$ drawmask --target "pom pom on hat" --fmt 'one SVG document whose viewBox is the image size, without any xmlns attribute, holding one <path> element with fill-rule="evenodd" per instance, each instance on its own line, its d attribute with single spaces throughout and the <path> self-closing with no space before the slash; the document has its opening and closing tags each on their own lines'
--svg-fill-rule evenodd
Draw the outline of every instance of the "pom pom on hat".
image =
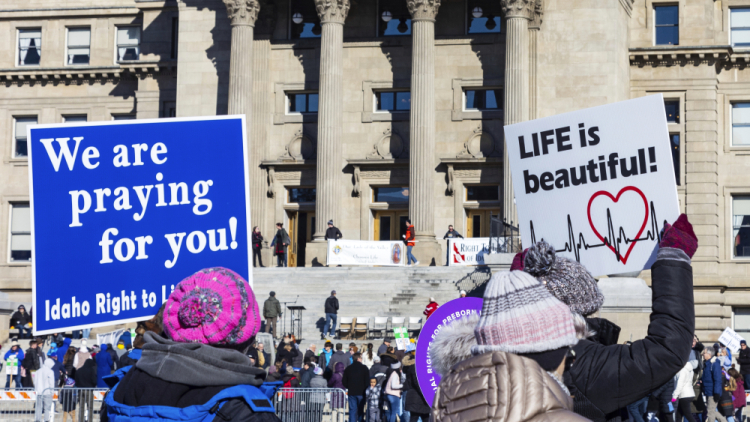
<svg viewBox="0 0 750 422">
<path fill-rule="evenodd" d="M 593 314 L 603 305 L 604 297 L 598 287 L 597 282 L 591 274 L 584 266 L 577 262 L 564 257 L 556 257 L 555 248 L 543 241 L 541 241 L 530 247 L 524 261 L 524 271 L 530 274 L 545 285 L 548 290 L 558 299 L 567 305 L 571 311 L 586 316 Z"/>
<path fill-rule="evenodd" d="M 239 345 L 249 340 L 259 331 L 261 318 L 258 305 L 253 292 L 248 283 L 240 276 L 231 270 L 219 267 L 202 270 L 186 278 L 179 283 L 168 299 L 164 311 L 164 329 L 171 339 L 177 342 L 225 345 Z"/>
<path fill-rule="evenodd" d="M 315 375 L 322 375 L 323 373 L 323 369 L 320 367 L 316 366 L 314 370 L 313 371 Z"/>
</svg>

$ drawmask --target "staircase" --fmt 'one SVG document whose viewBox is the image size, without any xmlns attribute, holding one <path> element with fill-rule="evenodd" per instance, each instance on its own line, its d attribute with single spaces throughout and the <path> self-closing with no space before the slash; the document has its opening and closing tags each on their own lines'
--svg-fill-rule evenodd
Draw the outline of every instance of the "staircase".
<svg viewBox="0 0 750 422">
<path fill-rule="evenodd" d="M 340 308 L 338 313 L 339 323 L 341 317 L 410 316 L 420 316 L 432 296 L 440 305 L 456 298 L 462 288 L 470 293 L 489 279 L 489 270 L 478 270 L 473 267 L 419 267 L 413 268 L 357 267 L 314 268 L 258 268 L 254 270 L 253 289 L 261 309 L 271 290 L 275 291 L 277 299 L 281 302 L 284 314 L 278 323 L 278 330 L 290 331 L 290 318 L 286 306 L 303 306 L 307 309 L 302 312 L 302 339 L 308 342 L 319 340 L 325 320 L 324 303 L 332 290 L 336 290 Z"/>
</svg>

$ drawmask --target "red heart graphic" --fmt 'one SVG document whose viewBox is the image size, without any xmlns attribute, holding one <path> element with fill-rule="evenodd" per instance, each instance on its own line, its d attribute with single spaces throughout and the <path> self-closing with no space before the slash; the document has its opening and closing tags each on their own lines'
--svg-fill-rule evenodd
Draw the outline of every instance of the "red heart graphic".
<svg viewBox="0 0 750 422">
<path fill-rule="evenodd" d="M 593 194 L 588 203 L 588 207 L 587 211 L 589 223 L 594 233 L 601 241 L 605 243 L 608 248 L 614 252 L 617 257 L 619 257 L 623 264 L 625 265 L 630 254 L 637 241 L 637 240 L 630 242 L 627 252 L 624 257 L 620 255 L 614 247 L 613 240 L 607 241 L 600 234 L 594 226 L 591 216 L 591 206 L 595 198 L 602 195 L 609 197 L 614 202 L 618 202 L 622 194 L 627 191 L 632 191 L 638 193 L 643 200 L 644 206 L 644 220 L 637 234 L 633 239 L 639 239 L 644 230 L 648 220 L 648 205 L 646 197 L 641 190 L 633 186 L 627 186 L 620 190 L 616 197 L 613 197 L 608 191 L 599 191 Z"/>
</svg>

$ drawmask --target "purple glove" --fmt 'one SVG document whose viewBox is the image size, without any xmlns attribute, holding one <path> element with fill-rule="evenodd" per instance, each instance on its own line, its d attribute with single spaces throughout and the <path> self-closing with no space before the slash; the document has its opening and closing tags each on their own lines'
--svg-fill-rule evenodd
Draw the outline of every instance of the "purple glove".
<svg viewBox="0 0 750 422">
<path fill-rule="evenodd" d="M 679 249 L 684 251 L 691 259 L 697 249 L 698 245 L 698 241 L 692 226 L 688 221 L 686 214 L 681 214 L 672 226 L 666 222 L 663 236 L 659 247 L 667 247 Z"/>
<path fill-rule="evenodd" d="M 516 254 L 512 262 L 510 270 L 512 271 L 516 271 L 517 270 L 522 271 L 524 268 L 524 263 L 525 257 L 528 251 L 528 248 L 521 252 Z"/>
</svg>

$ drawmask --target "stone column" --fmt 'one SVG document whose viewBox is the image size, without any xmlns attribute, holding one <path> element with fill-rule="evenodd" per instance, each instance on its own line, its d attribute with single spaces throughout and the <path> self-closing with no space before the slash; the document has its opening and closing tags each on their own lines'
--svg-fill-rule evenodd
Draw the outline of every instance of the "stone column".
<svg viewBox="0 0 750 422">
<path fill-rule="evenodd" d="M 223 0 L 227 8 L 227 13 L 231 23 L 231 45 L 228 114 L 245 114 L 248 128 L 252 127 L 251 122 L 253 78 L 253 49 L 254 27 L 260 8 L 258 0 Z"/>
<path fill-rule="evenodd" d="M 534 16 L 535 0 L 500 0 L 502 12 L 505 18 L 506 39 L 504 126 L 529 120 L 529 22 Z M 504 172 L 503 183 L 503 217 L 507 223 L 519 226 L 513 192 L 509 160 L 506 146 L 504 153 L 503 168 Z"/>
<path fill-rule="evenodd" d="M 543 13 L 543 0 L 536 0 L 534 18 L 529 25 L 529 56 L 530 60 L 529 71 L 529 76 L 530 80 L 529 85 L 530 90 L 529 105 L 529 119 L 533 120 L 537 118 L 537 100 L 538 96 L 537 69 L 537 56 L 538 34 L 541 28 Z"/>
<path fill-rule="evenodd" d="M 248 133 L 250 145 L 249 152 L 250 176 L 251 214 L 253 226 L 259 226 L 266 239 L 262 252 L 263 264 L 272 267 L 274 258 L 268 245 L 275 230 L 273 224 L 267 221 L 266 208 L 271 205 L 268 199 L 266 171 L 260 165 L 263 160 L 267 159 L 267 153 L 269 144 L 268 131 L 271 120 L 271 112 L 269 99 L 271 94 L 271 85 L 269 73 L 270 42 L 275 23 L 275 8 L 272 0 L 260 0 L 260 9 L 254 30 L 253 50 L 253 77 L 252 124 Z"/>
<path fill-rule="evenodd" d="M 328 220 L 333 220 L 335 224 L 341 225 L 338 211 L 341 205 L 341 179 L 343 166 L 342 151 L 343 109 L 343 28 L 350 6 L 350 0 L 315 0 L 316 9 L 321 21 L 322 31 L 319 84 L 318 129 L 316 183 L 316 222 L 312 245 L 308 245 L 309 257 L 305 259 L 312 265 L 324 265 L 327 251 L 324 240 Z"/>
<path fill-rule="evenodd" d="M 407 6 L 412 18 L 412 63 L 411 86 L 412 103 L 410 117 L 409 217 L 415 228 L 416 245 L 413 252 L 422 265 L 442 265 L 440 245 L 436 242 L 434 222 L 434 201 L 435 191 L 434 187 L 435 169 L 435 135 L 436 131 L 435 112 L 435 20 L 441 0 L 407 0 Z"/>
</svg>

